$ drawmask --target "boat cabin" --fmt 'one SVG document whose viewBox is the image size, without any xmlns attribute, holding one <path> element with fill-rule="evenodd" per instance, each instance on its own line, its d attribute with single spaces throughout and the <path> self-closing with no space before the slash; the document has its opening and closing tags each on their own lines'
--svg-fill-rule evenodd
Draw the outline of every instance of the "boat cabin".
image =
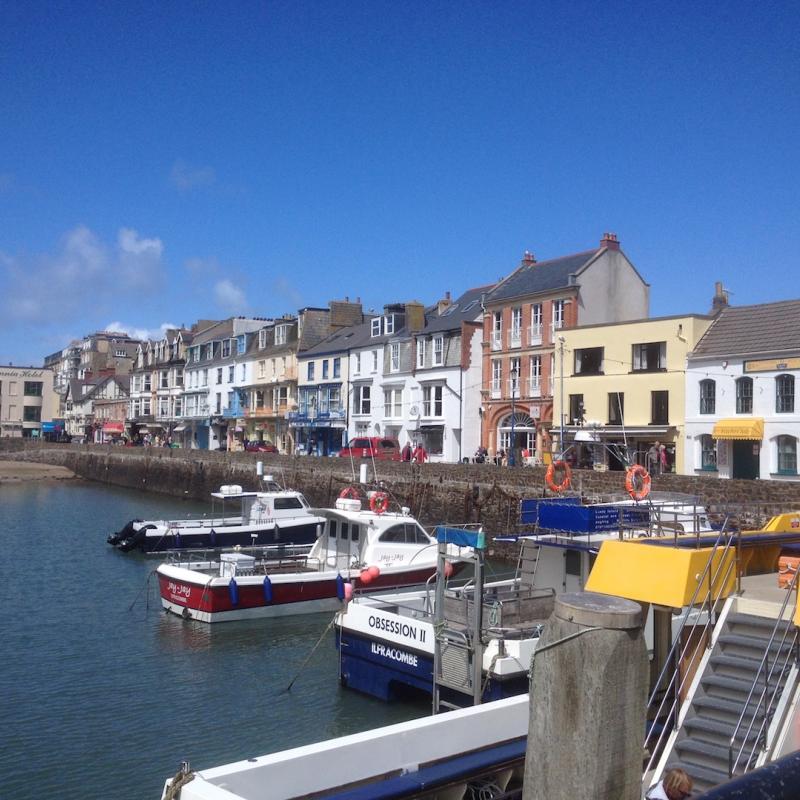
<svg viewBox="0 0 800 800">
<path fill-rule="evenodd" d="M 316 509 L 311 513 L 324 519 L 318 526 L 318 537 L 309 555 L 309 560 L 315 559 L 332 569 L 344 569 L 369 564 L 380 568 L 406 566 L 411 565 L 416 556 L 430 546 L 431 557 L 435 557 L 436 542 L 406 510 L 400 513 L 377 513 L 367 509 L 362 509 L 360 500 L 339 498 L 333 509 Z"/>
</svg>

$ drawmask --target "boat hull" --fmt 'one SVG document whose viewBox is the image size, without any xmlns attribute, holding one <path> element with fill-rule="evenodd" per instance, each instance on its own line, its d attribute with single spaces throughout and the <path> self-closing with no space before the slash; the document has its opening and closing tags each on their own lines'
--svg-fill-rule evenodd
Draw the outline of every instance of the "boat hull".
<svg viewBox="0 0 800 800">
<path fill-rule="evenodd" d="M 145 553 L 154 553 L 179 550 L 222 548 L 231 548 L 237 546 L 269 546 L 279 544 L 312 544 L 316 539 L 318 531 L 318 520 L 314 519 L 310 522 L 295 524 L 287 523 L 255 526 L 204 528 L 197 529 L 176 527 L 165 530 L 148 529 L 128 548 L 119 549 L 138 549 Z"/>
<path fill-rule="evenodd" d="M 387 702 L 401 700 L 409 689 L 431 695 L 433 690 L 433 655 L 430 649 L 416 649 L 373 637 L 363 636 L 345 630 L 337 629 L 336 643 L 340 654 L 340 680 L 344 686 Z M 492 675 L 485 683 L 482 701 L 488 702 L 518 695 L 528 691 L 529 681 L 527 671 L 522 671 L 518 674 L 509 676 Z M 448 701 L 461 706 L 472 705 L 470 696 L 445 690 L 444 695 Z M 433 642 L 427 642 L 427 631 L 419 629 L 417 634 L 423 638 L 419 645 L 429 645 L 433 649 Z"/>
<path fill-rule="evenodd" d="M 272 576 L 265 582 L 266 576 L 251 576 L 236 578 L 211 577 L 168 565 L 161 565 L 157 572 L 163 609 L 187 618 L 210 623 L 268 617 L 294 615 L 339 610 L 343 602 L 339 599 L 340 583 L 336 572 L 284 574 Z M 422 585 L 435 573 L 435 566 L 412 570 L 392 572 L 386 571 L 369 584 L 371 591 Z M 353 575 L 349 580 L 356 580 L 357 576 Z"/>
</svg>

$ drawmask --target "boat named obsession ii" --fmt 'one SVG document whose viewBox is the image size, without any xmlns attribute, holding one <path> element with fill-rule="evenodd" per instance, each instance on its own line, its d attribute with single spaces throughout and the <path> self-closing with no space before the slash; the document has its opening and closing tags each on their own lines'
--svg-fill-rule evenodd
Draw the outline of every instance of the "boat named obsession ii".
<svg viewBox="0 0 800 800">
<path fill-rule="evenodd" d="M 206 623 L 336 610 L 358 588 L 368 586 L 375 591 L 421 585 L 435 574 L 437 567 L 437 543 L 404 508 L 398 513 L 387 513 L 388 497 L 379 491 L 370 496 L 370 510 L 362 509 L 361 500 L 350 496 L 337 498 L 334 509 L 314 509 L 314 514 L 320 517 L 317 540 L 307 553 L 297 554 L 280 547 L 265 548 L 262 552 L 241 550 L 221 553 L 213 560 L 181 560 L 180 553 L 157 568 L 162 605 L 168 611 Z M 453 574 L 464 565 L 459 547 L 450 546 Z"/>
<path fill-rule="evenodd" d="M 207 517 L 167 520 L 131 520 L 119 531 L 108 536 L 107 542 L 125 552 L 136 550 L 146 553 L 207 548 L 228 548 L 236 546 L 265 546 L 285 543 L 311 545 L 315 540 L 322 518 L 312 513 L 308 502 L 300 492 L 285 489 L 270 476 L 265 476 L 263 489 L 256 491 L 244 491 L 240 485 L 223 485 L 218 492 L 212 492 L 212 515 Z"/>
</svg>

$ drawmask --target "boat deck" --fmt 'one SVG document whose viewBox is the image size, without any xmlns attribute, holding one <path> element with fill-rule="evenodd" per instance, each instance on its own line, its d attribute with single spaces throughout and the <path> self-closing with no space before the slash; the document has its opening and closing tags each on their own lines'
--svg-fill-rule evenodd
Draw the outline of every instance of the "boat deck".
<svg viewBox="0 0 800 800">
<path fill-rule="evenodd" d="M 756 600 L 782 604 L 786 598 L 787 590 L 778 586 L 778 574 L 774 572 L 763 574 L 743 577 L 741 580 L 741 596 L 749 600 Z"/>
</svg>

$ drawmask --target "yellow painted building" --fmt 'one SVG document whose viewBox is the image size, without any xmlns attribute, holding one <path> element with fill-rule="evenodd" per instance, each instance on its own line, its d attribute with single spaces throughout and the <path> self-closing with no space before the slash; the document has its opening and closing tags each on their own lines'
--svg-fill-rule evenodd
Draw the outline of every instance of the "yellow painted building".
<svg viewBox="0 0 800 800">
<path fill-rule="evenodd" d="M 685 371 L 687 355 L 714 319 L 705 315 L 683 315 L 627 322 L 584 326 L 563 330 L 556 344 L 554 393 L 553 438 L 565 444 L 557 447 L 573 465 L 623 470 L 625 461 L 642 464 L 652 471 L 684 472 Z M 654 460 L 656 442 L 664 447 L 664 455 Z"/>
</svg>

